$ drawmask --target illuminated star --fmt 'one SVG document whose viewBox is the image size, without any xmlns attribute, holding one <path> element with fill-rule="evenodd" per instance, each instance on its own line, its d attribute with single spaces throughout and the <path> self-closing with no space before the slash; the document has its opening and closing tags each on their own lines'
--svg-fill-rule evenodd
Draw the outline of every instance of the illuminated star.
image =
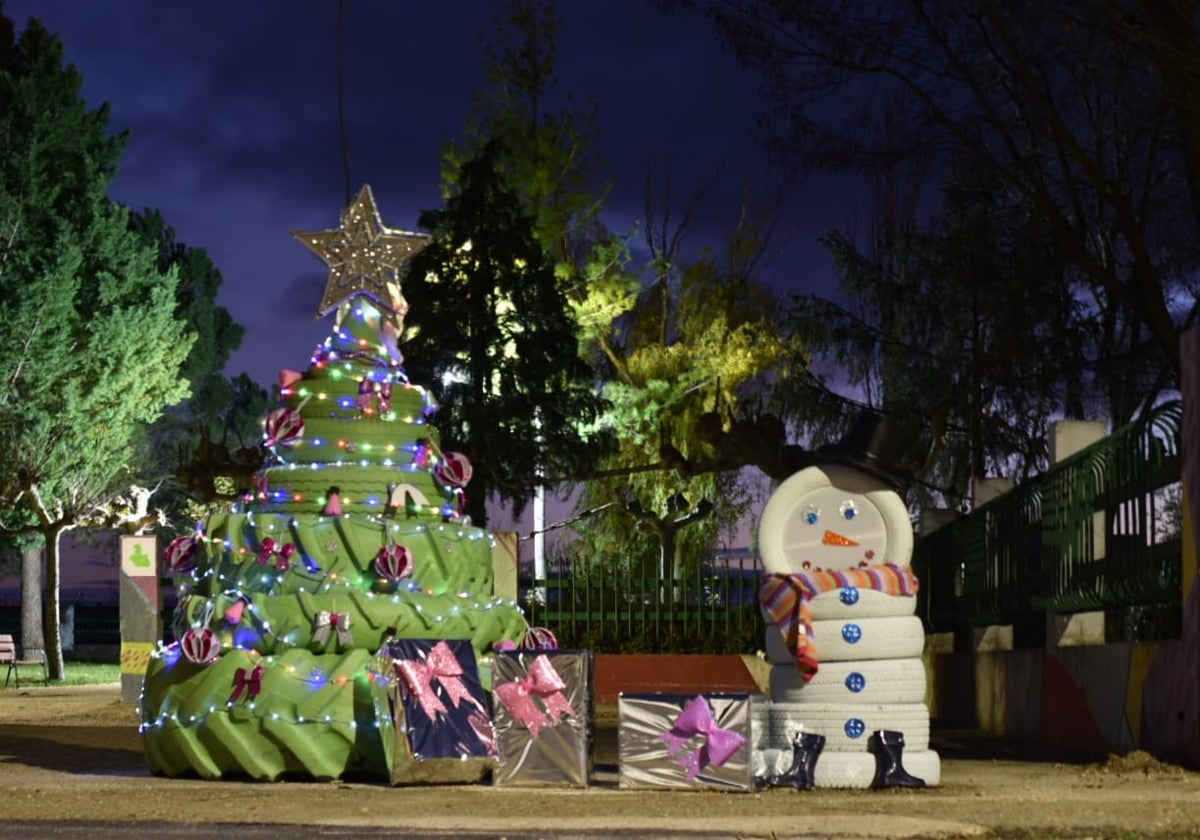
<svg viewBox="0 0 1200 840">
<path fill-rule="evenodd" d="M 384 228 L 370 186 L 364 186 L 356 198 L 341 214 L 339 229 L 313 232 L 292 231 L 293 235 L 327 264 L 330 272 L 316 318 L 323 317 L 343 303 L 357 296 L 365 296 L 393 315 L 398 325 L 402 323 L 408 307 L 400 289 L 401 270 L 407 261 L 430 242 L 428 235 Z"/>
</svg>

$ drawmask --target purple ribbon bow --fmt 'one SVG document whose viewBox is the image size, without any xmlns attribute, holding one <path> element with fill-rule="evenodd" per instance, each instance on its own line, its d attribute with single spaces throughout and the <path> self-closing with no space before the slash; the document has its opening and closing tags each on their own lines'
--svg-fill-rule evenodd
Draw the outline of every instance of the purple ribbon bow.
<svg viewBox="0 0 1200 840">
<path fill-rule="evenodd" d="M 694 780 L 707 765 L 720 767 L 746 743 L 746 738 L 737 732 L 720 728 L 716 723 L 707 699 L 701 695 L 694 698 L 677 717 L 669 731 L 659 735 L 659 739 L 668 745 L 668 755 L 674 756 L 682 750 L 685 744 L 698 735 L 705 735 L 705 743 L 697 749 L 679 759 L 680 766 L 685 769 L 688 782 Z"/>
</svg>

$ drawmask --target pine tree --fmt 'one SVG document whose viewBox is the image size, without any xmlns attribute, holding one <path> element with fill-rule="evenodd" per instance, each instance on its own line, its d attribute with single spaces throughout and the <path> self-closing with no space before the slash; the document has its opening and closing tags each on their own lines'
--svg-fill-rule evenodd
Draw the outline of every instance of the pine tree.
<svg viewBox="0 0 1200 840">
<path fill-rule="evenodd" d="M 0 346 L 0 505 L 8 531 L 40 534 L 45 540 L 46 583 L 44 621 L 50 678 L 61 679 L 64 673 L 59 623 L 59 538 L 64 531 L 103 519 L 106 504 L 122 491 L 137 438 L 166 406 L 188 396 L 188 383 L 178 375 L 194 339 L 176 315 L 176 274 L 158 270 L 157 251 L 129 229 L 129 213 L 106 198 L 124 140 L 107 134 L 107 108 L 89 111 L 80 96 L 81 76 L 71 67 L 64 67 L 61 42 L 34 19 L 15 41 L 0 44 L 0 54 L 9 59 L 0 72 L 0 249 L 0 317 L 7 334 Z"/>
</svg>

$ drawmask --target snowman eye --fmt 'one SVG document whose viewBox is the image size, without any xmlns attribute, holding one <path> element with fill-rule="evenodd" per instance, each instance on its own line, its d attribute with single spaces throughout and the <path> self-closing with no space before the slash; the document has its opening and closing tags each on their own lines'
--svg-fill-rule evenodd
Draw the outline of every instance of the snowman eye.
<svg viewBox="0 0 1200 840">
<path fill-rule="evenodd" d="M 857 514 L 857 509 L 853 500 L 845 500 L 839 507 L 839 512 L 844 519 L 849 520 L 854 519 Z"/>
<path fill-rule="evenodd" d="M 814 505 L 809 505 L 805 510 L 803 514 L 803 519 L 807 524 L 812 525 L 816 524 L 820 518 L 820 508 Z"/>
</svg>

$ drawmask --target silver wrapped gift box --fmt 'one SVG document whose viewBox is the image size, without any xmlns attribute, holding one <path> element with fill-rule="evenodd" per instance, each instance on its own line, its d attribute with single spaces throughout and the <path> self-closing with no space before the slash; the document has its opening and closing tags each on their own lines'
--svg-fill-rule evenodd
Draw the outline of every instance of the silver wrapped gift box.
<svg viewBox="0 0 1200 840">
<path fill-rule="evenodd" d="M 753 791 L 754 785 L 751 769 L 751 705 L 754 695 L 749 693 L 675 694 L 662 693 L 623 694 L 618 698 L 619 787 L 623 789 L 716 789 L 728 791 Z"/>
<path fill-rule="evenodd" d="M 498 751 L 497 765 L 493 773 L 493 783 L 499 785 L 556 785 L 584 787 L 590 784 L 593 771 L 594 717 L 594 656 L 590 650 L 520 650 L 497 653 L 494 658 L 492 704 Z"/>
</svg>

